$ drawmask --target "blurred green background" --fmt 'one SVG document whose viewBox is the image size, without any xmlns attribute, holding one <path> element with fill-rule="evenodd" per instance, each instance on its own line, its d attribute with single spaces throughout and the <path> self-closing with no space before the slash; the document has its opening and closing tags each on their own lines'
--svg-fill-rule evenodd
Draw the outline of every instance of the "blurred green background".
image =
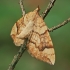
<svg viewBox="0 0 70 70">
<path fill-rule="evenodd" d="M 54 66 L 48 64 L 38 60 L 32 57 L 31 56 L 27 51 L 25 51 L 22 57 L 16 66 L 14 70 L 70 70 L 70 23 L 68 23 L 68 24 L 50 33 L 54 46 L 56 57 L 56 61 Z M 13 25 L 18 19 L 22 17 L 22 14 L 19 3 L 19 0 L 0 0 L 0 70 L 7 70 L 9 65 L 10 64 L 12 60 L 14 55 L 18 52 L 19 48 L 20 47 L 17 47 L 14 45 L 12 40 L 10 36 L 10 32 Z M 45 19 L 44 21 L 46 22 L 48 27 L 51 28 L 53 26 L 59 25 L 58 24 L 63 22 L 65 20 L 70 17 L 70 0 L 56 0 L 54 7 L 52 9 L 48 15 Z M 49 1 L 50 0 L 24 0 L 24 4 L 26 12 L 27 13 L 34 10 L 39 4 L 41 10 L 40 13 L 41 14 L 46 8 Z"/>
</svg>

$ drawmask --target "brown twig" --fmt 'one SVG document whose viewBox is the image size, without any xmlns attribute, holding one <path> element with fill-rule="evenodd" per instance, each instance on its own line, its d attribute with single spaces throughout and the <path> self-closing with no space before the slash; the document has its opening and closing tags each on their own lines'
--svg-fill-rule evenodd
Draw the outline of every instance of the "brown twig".
<svg viewBox="0 0 70 70">
<path fill-rule="evenodd" d="M 44 20 L 46 16 L 47 16 L 51 9 L 53 7 L 56 0 L 50 0 L 50 1 L 45 11 L 44 11 L 42 15 L 42 16 Z"/>
<path fill-rule="evenodd" d="M 60 24 L 58 24 L 58 25 L 53 27 L 47 30 L 50 32 L 59 28 L 65 25 L 69 22 L 70 22 L 70 18 L 69 18 Z"/>
<path fill-rule="evenodd" d="M 19 53 L 18 51 L 17 55 L 15 55 L 10 65 L 9 66 L 8 70 L 14 70 L 15 67 L 22 55 L 25 51 L 26 49 L 25 45 L 22 45 L 20 48 Z"/>
<path fill-rule="evenodd" d="M 26 46 L 25 46 L 27 41 L 25 39 L 25 41 L 24 45 L 21 45 L 20 49 L 16 55 L 14 57 L 10 65 L 9 66 L 8 70 L 14 70 L 15 67 L 22 55 L 25 51 L 26 50 Z M 20 0 L 20 5 L 22 12 L 23 17 L 25 15 L 25 11 L 23 6 L 23 2 L 24 1 Z"/>
<path fill-rule="evenodd" d="M 24 1 L 20 0 L 20 5 L 22 12 L 23 17 L 25 15 L 25 11 L 24 7 L 23 2 Z"/>
<path fill-rule="evenodd" d="M 50 0 L 50 1 L 46 9 L 43 13 L 42 16 L 44 20 L 46 16 L 47 16 L 51 9 L 53 7 L 56 0 Z M 58 25 L 53 27 L 47 30 L 50 32 L 59 28 L 65 25 L 69 22 L 70 22 L 70 18 L 68 18 L 68 19 L 63 22 L 64 23 L 58 24 Z"/>
</svg>

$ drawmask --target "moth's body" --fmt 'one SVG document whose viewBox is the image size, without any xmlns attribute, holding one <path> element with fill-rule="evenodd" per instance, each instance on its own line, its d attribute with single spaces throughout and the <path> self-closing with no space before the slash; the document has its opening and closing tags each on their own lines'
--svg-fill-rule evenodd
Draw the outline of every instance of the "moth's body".
<svg viewBox="0 0 70 70">
<path fill-rule="evenodd" d="M 45 62 L 47 62 L 53 65 L 54 65 L 55 61 L 55 54 L 52 42 L 49 34 L 48 29 L 45 23 L 42 18 L 39 14 L 38 11 L 39 13 L 39 8 L 36 9 L 32 12 L 30 12 L 23 17 L 18 20 L 13 27 L 11 33 L 11 35 L 13 39 L 16 46 L 21 46 L 21 44 L 24 44 L 24 40 L 27 38 L 28 38 L 27 45 L 26 44 L 29 53 L 34 57 L 41 60 Z"/>
</svg>

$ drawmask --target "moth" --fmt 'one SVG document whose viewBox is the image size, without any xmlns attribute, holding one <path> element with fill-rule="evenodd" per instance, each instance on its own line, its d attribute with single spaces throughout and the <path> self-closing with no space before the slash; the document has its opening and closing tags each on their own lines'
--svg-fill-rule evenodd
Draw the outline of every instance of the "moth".
<svg viewBox="0 0 70 70">
<path fill-rule="evenodd" d="M 53 46 L 53 44 L 48 31 L 48 28 L 45 23 L 42 17 L 40 16 L 39 11 L 41 9 L 37 8 L 35 10 L 26 14 L 24 15 L 26 16 L 24 16 L 17 21 L 12 28 L 11 32 L 11 36 L 13 40 L 15 45 L 18 46 L 22 46 L 20 45 L 24 44 L 25 39 L 28 38 L 26 46 L 28 51 L 31 55 L 37 59 L 41 60 L 48 63 L 52 65 L 54 65 L 55 61 L 55 52 Z"/>
</svg>

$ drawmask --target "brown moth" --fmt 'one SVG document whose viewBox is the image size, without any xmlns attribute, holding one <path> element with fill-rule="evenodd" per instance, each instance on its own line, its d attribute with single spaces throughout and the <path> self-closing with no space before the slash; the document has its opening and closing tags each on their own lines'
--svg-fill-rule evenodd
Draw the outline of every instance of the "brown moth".
<svg viewBox="0 0 70 70">
<path fill-rule="evenodd" d="M 35 10 L 26 14 L 25 15 L 25 16 L 19 19 L 14 25 L 11 32 L 11 36 L 14 41 L 15 45 L 17 46 L 21 46 L 21 44 L 24 44 L 24 40 L 27 38 L 28 38 L 27 42 L 27 46 L 26 44 L 28 52 L 34 57 L 38 59 L 48 63 L 54 65 L 55 61 L 55 54 L 52 41 L 49 34 L 48 29 L 48 28 L 45 23 L 43 19 L 39 14 L 39 8 L 36 8 Z"/>
</svg>

